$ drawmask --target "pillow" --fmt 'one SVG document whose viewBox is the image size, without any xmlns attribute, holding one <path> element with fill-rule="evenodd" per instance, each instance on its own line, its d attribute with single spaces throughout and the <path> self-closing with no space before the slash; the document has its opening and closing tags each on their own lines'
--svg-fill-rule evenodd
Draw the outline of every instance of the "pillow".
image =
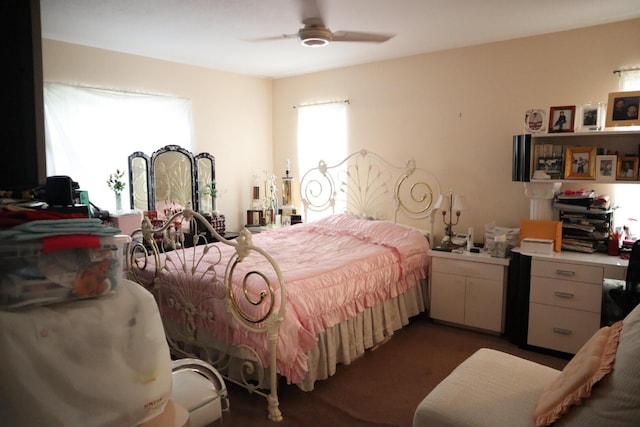
<svg viewBox="0 0 640 427">
<path fill-rule="evenodd" d="M 637 426 L 640 419 L 640 356 L 640 304 L 634 310 L 623 319 L 624 325 L 620 337 L 613 371 L 594 386 L 589 398 L 584 400 L 579 407 L 573 408 L 560 419 L 554 426 L 605 426 L 612 427 Z"/>
<path fill-rule="evenodd" d="M 583 398 L 588 397 L 591 393 L 592 386 L 606 375 L 612 371 L 622 327 L 622 320 L 610 326 L 606 326 L 597 331 L 569 362 L 561 373 L 542 393 L 538 401 L 534 414 L 536 426 L 544 426 L 549 425 L 560 418 L 572 405 L 579 404 Z"/>
</svg>

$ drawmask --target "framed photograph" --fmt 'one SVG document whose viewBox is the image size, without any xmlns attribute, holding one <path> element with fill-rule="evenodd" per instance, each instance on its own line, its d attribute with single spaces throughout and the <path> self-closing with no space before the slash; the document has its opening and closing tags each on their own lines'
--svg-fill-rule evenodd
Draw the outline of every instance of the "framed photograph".
<svg viewBox="0 0 640 427">
<path fill-rule="evenodd" d="M 579 106 L 576 113 L 576 130 L 581 131 L 598 131 L 604 128 L 606 104 L 601 102 L 599 103 L 589 103 Z"/>
<path fill-rule="evenodd" d="M 638 109 L 640 105 L 640 91 L 630 91 L 626 92 L 614 92 L 609 94 L 608 105 L 608 110 L 606 118 L 606 127 L 627 126 L 640 125 L 640 121 L 638 117 Z"/>
<path fill-rule="evenodd" d="M 617 160 L 617 168 L 616 179 L 621 180 L 634 181 L 638 179 L 638 164 L 639 160 L 637 156 L 620 156 Z"/>
<path fill-rule="evenodd" d="M 558 106 L 550 107 L 549 122 L 548 133 L 574 132 L 574 126 L 576 106 Z"/>
<path fill-rule="evenodd" d="M 530 109 L 525 112 L 525 131 L 529 133 L 536 133 L 544 131 L 545 127 L 545 111 L 538 109 Z"/>
<path fill-rule="evenodd" d="M 563 179 L 562 161 L 562 157 L 539 157 L 537 161 L 536 170 L 544 171 L 552 179 Z"/>
<path fill-rule="evenodd" d="M 596 178 L 598 181 L 607 182 L 615 181 L 617 166 L 617 155 L 597 155 L 596 160 Z"/>
<path fill-rule="evenodd" d="M 566 147 L 565 164 L 565 179 L 595 179 L 596 161 L 596 147 L 591 147 L 580 146 L 576 147 Z"/>
</svg>

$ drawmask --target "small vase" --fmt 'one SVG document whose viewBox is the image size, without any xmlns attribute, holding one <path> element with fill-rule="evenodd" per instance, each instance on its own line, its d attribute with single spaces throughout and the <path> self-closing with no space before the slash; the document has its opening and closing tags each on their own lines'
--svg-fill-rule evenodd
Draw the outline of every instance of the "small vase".
<svg viewBox="0 0 640 427">
<path fill-rule="evenodd" d="M 216 199 L 214 196 L 212 199 L 212 212 L 211 210 L 212 216 L 216 217 L 220 215 L 220 213 L 217 209 L 217 206 Z"/>
<path fill-rule="evenodd" d="M 121 193 L 117 193 L 115 194 L 116 202 L 116 211 L 117 213 L 121 213 L 123 211 L 122 206 L 122 200 Z"/>
</svg>

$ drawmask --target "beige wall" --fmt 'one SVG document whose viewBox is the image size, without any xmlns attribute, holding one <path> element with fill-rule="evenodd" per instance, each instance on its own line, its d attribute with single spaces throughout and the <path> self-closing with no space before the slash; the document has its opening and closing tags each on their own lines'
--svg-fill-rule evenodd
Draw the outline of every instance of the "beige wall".
<svg viewBox="0 0 640 427">
<path fill-rule="evenodd" d="M 242 213 L 251 201 L 252 173 L 271 168 L 273 161 L 272 132 L 272 80 L 244 76 L 207 69 L 48 40 L 43 40 L 43 66 L 44 80 L 106 88 L 136 91 L 177 96 L 191 99 L 195 132 L 195 152 L 208 151 L 216 157 L 216 177 L 222 194 L 217 206 L 225 216 L 228 230 L 237 230 L 246 223 Z M 132 147 L 131 152 L 137 151 L 136 147 Z"/>
<path fill-rule="evenodd" d="M 455 231 L 465 232 L 472 226 L 477 237 L 482 234 L 485 224 L 495 220 L 498 225 L 517 227 L 520 219 L 529 216 L 529 201 L 524 195 L 522 183 L 511 182 L 512 135 L 523 132 L 524 112 L 530 108 L 545 108 L 556 105 L 577 105 L 592 101 L 606 101 L 609 92 L 618 91 L 618 77 L 611 71 L 625 65 L 640 65 L 640 19 L 573 31 L 458 49 L 278 80 L 274 80 L 274 162 L 281 165 L 286 157 L 296 158 L 296 114 L 293 105 L 337 99 L 349 99 L 348 116 L 350 153 L 362 148 L 371 149 L 398 163 L 412 156 L 419 166 L 429 168 L 438 175 L 443 191 L 451 189 L 466 196 L 471 211 L 463 214 Z M 438 220 L 436 232 L 442 234 L 442 221 Z"/>
<path fill-rule="evenodd" d="M 252 174 L 284 164 L 286 158 L 291 158 L 293 172 L 297 170 L 296 128 L 297 124 L 295 105 L 335 99 L 349 99 L 348 116 L 350 152 L 363 148 L 371 149 L 395 162 L 402 162 L 410 157 L 438 175 L 443 191 L 451 189 L 466 196 L 470 208 L 455 230 L 462 232 L 471 226 L 479 236 L 485 224 L 492 221 L 505 226 L 518 226 L 520 219 L 528 217 L 529 205 L 521 183 L 511 183 L 511 137 L 522 131 L 524 111 L 530 108 L 548 108 L 553 105 L 577 105 L 590 101 L 606 101 L 608 93 L 618 90 L 618 77 L 611 72 L 624 65 L 640 65 L 640 19 L 573 31 L 458 49 L 271 81 L 47 40 L 43 42 L 44 80 L 175 95 L 190 98 L 193 106 L 197 151 L 209 151 L 217 158 L 217 177 L 223 194 L 218 206 L 227 217 L 228 229 L 236 229 L 245 222 L 244 212 L 249 206 Z M 608 192 L 613 186 L 602 186 L 602 192 Z M 442 225 L 438 223 L 436 231 L 442 233 Z"/>
</svg>

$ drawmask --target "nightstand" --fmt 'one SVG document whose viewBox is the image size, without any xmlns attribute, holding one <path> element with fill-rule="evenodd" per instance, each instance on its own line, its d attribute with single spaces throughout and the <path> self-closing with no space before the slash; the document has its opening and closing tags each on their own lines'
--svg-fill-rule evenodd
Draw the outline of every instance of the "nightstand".
<svg viewBox="0 0 640 427">
<path fill-rule="evenodd" d="M 430 250 L 428 254 L 432 257 L 430 272 L 430 315 L 433 319 L 502 334 L 504 330 L 504 316 L 507 275 L 507 268 L 509 264 L 509 259 L 492 257 L 485 253 L 472 253 L 468 252 L 458 253 Z"/>
</svg>

